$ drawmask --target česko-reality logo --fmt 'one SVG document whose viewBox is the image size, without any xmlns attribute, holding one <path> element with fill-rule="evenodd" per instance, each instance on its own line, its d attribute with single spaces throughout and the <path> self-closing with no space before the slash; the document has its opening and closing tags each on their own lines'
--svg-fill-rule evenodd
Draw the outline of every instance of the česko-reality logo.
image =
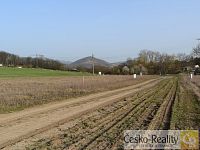
<svg viewBox="0 0 200 150">
<path fill-rule="evenodd" d="M 199 134 L 198 130 L 126 130 L 124 133 L 124 148 L 127 149 L 198 149 L 199 147 Z"/>
</svg>

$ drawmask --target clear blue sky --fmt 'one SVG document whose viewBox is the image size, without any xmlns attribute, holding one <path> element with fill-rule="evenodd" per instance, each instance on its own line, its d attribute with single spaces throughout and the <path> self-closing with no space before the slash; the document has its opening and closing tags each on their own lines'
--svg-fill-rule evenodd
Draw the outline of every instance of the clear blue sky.
<svg viewBox="0 0 200 150">
<path fill-rule="evenodd" d="M 65 60 L 74 60 L 94 53 L 96 57 L 103 58 L 109 61 L 119 61 L 124 60 L 128 57 L 135 57 L 141 49 L 148 49 L 157 50 L 162 52 L 175 53 L 182 52 L 189 53 L 197 42 L 195 39 L 200 37 L 200 0 L 0 0 L 0 49 L 23 56 L 29 56 L 37 54 L 42 54 L 48 57 Z"/>
</svg>

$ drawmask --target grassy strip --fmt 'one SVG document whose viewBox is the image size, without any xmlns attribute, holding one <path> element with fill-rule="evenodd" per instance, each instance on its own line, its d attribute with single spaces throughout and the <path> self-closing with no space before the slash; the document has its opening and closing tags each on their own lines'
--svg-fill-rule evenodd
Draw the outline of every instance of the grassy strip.
<svg viewBox="0 0 200 150">
<path fill-rule="evenodd" d="M 200 123 L 200 103 L 198 100 L 198 98 L 194 93 L 189 85 L 184 83 L 186 82 L 184 80 L 182 77 L 179 77 L 179 84 L 177 92 L 177 94 L 173 108 L 173 110 L 170 127 L 172 129 L 182 129 L 180 130 L 189 129 L 199 129 Z"/>
<path fill-rule="evenodd" d="M 1 67 L 0 70 L 0 78 L 23 77 L 50 77 L 67 76 L 73 76 L 92 75 L 89 73 L 76 72 L 66 71 L 62 71 L 46 69 L 32 68 L 13 68 L 5 67 Z"/>
</svg>

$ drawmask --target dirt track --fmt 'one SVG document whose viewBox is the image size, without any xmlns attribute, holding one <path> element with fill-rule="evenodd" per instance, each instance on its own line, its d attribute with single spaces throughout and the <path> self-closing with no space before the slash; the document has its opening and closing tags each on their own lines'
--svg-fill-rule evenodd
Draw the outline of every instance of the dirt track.
<svg viewBox="0 0 200 150">
<path fill-rule="evenodd" d="M 2 148 L 18 142 L 26 138 L 33 136 L 49 129 L 65 123 L 72 119 L 77 118 L 82 115 L 95 110 L 101 107 L 131 96 L 136 92 L 143 89 L 149 88 L 153 86 L 161 80 L 154 79 L 139 84 L 111 91 L 104 92 L 74 99 L 69 100 L 57 103 L 44 105 L 40 107 L 32 108 L 19 112 L 8 114 L 0 115 L 0 148 Z"/>
</svg>

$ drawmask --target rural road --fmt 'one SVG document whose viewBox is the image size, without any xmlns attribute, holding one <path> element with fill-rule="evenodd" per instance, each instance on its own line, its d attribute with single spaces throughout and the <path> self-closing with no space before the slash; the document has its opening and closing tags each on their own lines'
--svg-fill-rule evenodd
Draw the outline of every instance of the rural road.
<svg viewBox="0 0 200 150">
<path fill-rule="evenodd" d="M 22 111 L 8 114 L 0 114 L 0 149 L 10 145 L 18 142 L 22 140 L 38 134 L 45 131 L 67 122 L 72 119 L 77 118 L 84 114 L 88 113 L 106 105 L 107 105 L 133 95 L 134 93 L 144 89 L 152 87 L 162 80 L 161 78 L 159 79 L 154 79 L 141 83 L 123 88 L 105 92 L 103 92 L 82 97 L 70 99 L 65 101 L 54 103 L 44 105 L 32 108 L 26 109 Z"/>
</svg>

